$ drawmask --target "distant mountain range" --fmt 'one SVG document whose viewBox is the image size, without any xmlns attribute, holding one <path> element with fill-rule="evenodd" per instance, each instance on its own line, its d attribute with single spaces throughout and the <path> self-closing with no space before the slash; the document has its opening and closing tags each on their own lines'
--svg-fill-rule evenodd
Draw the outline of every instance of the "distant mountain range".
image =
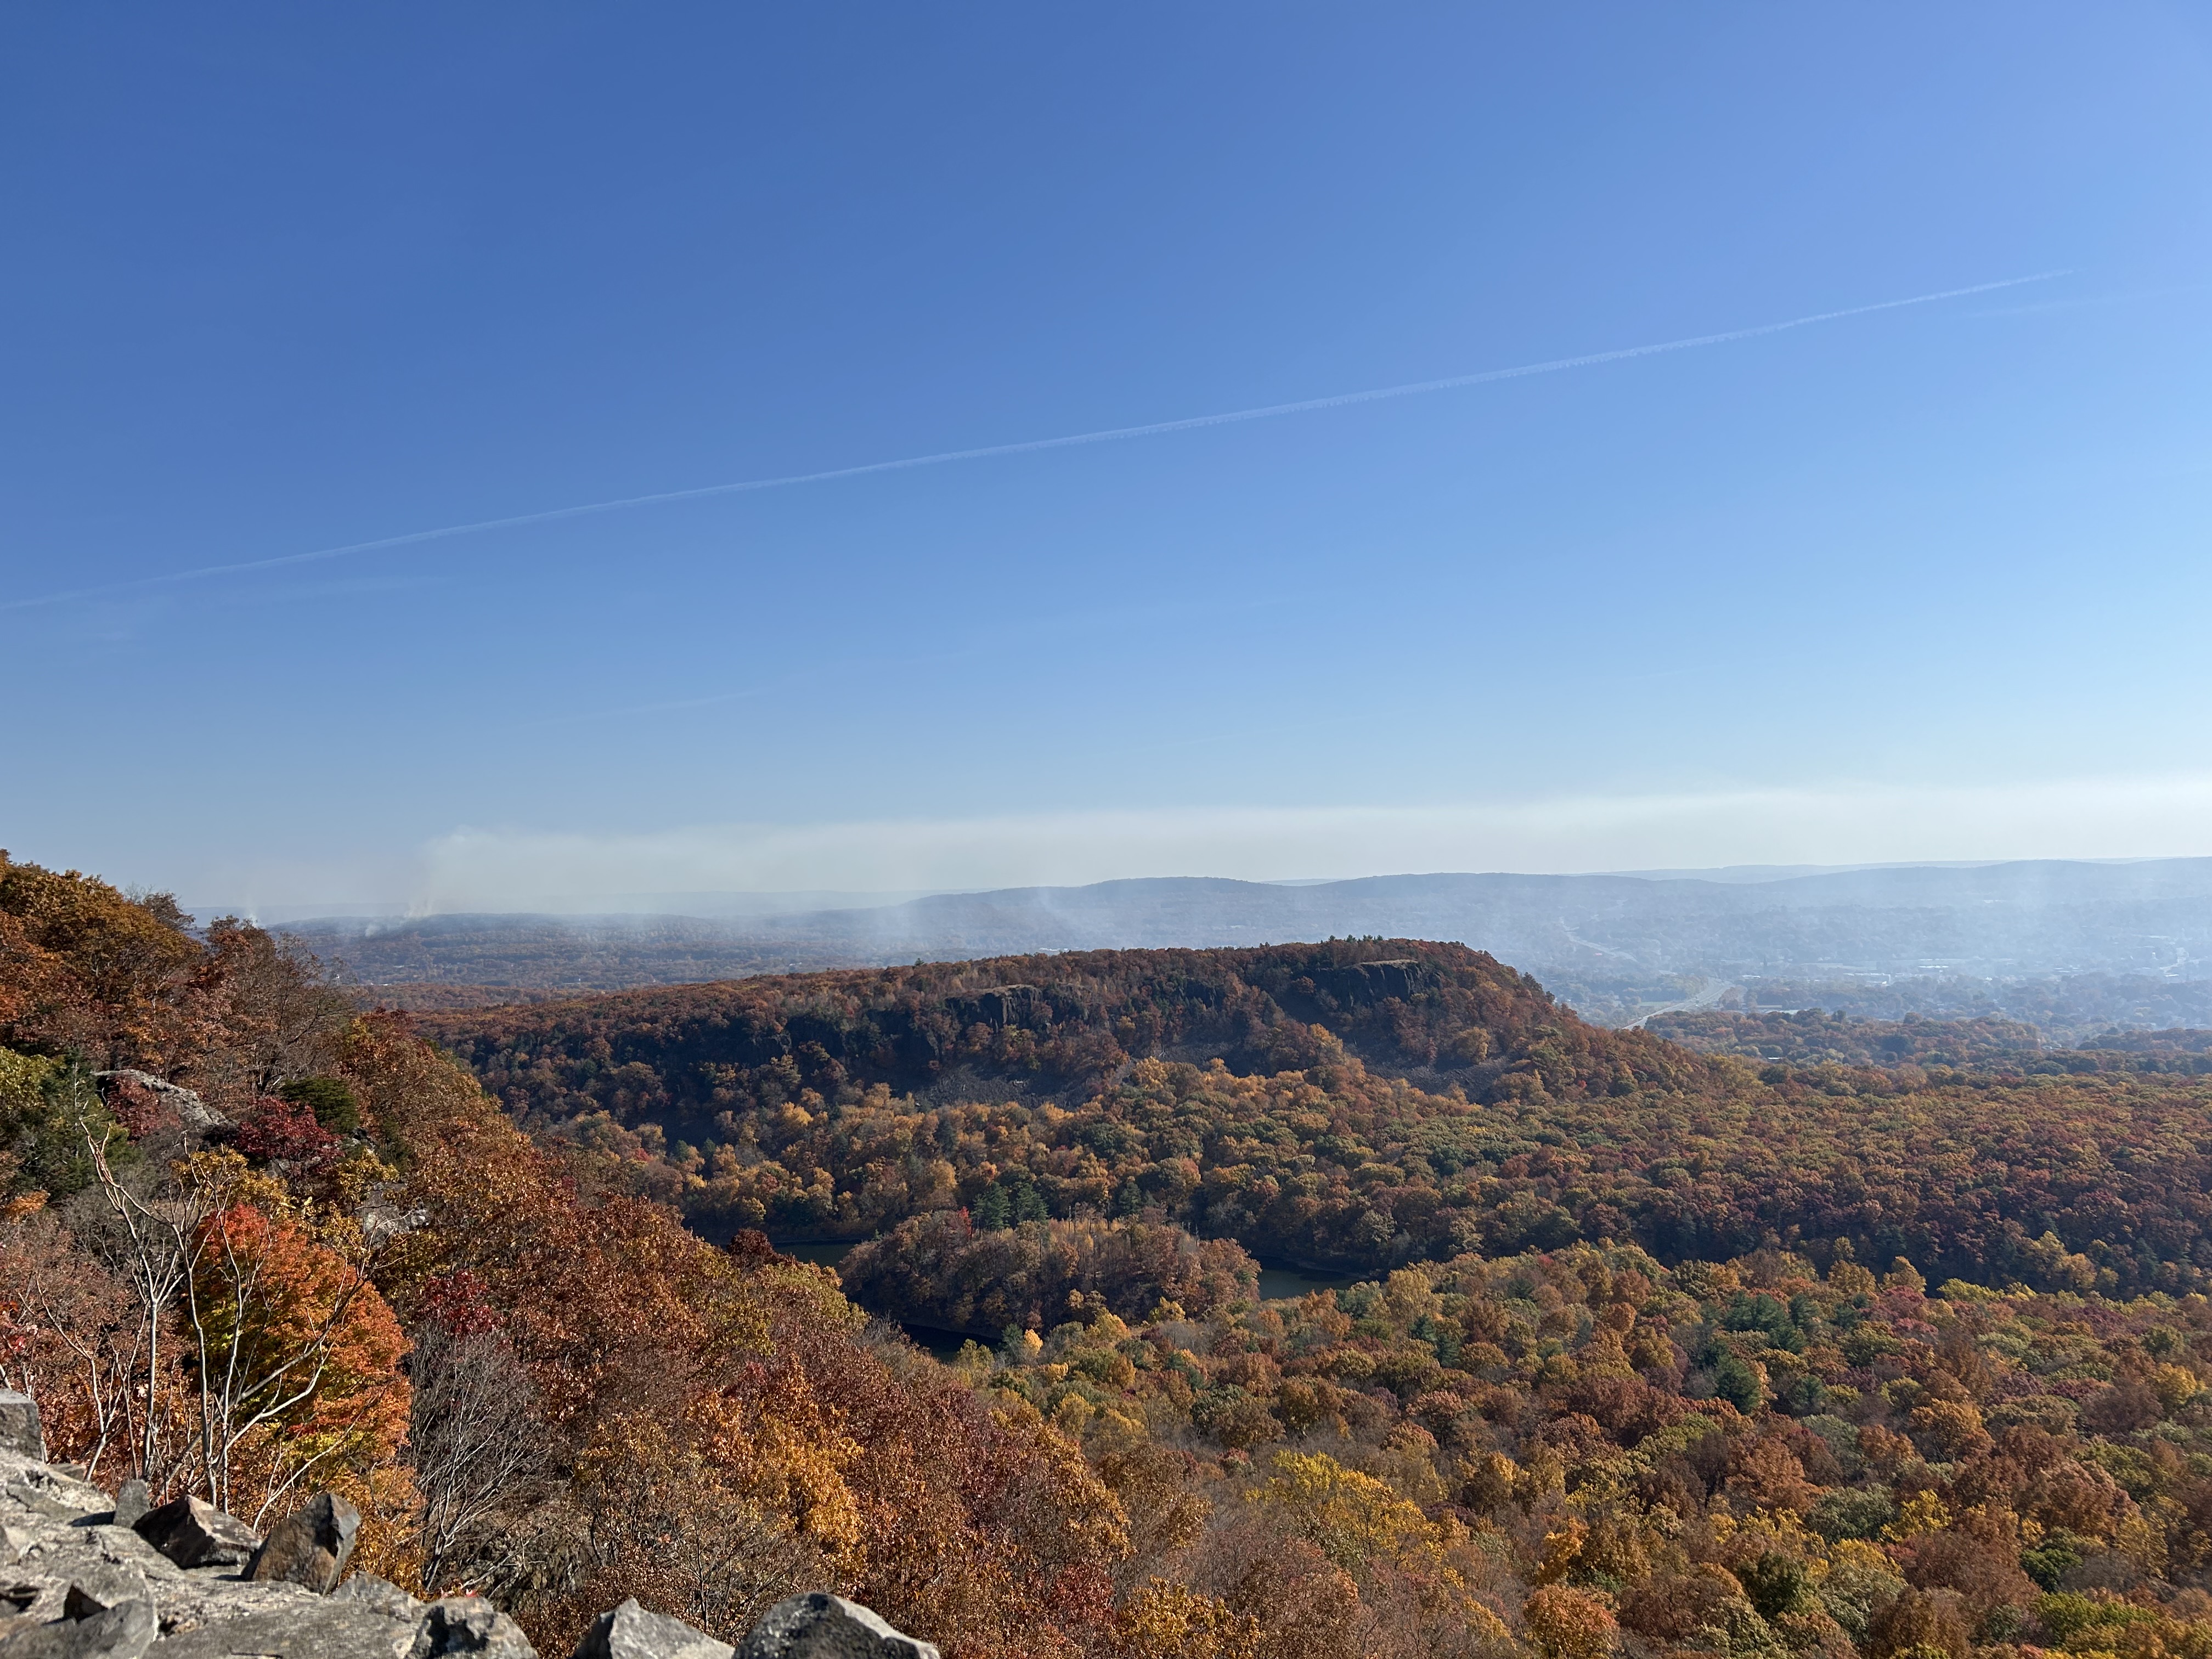
<svg viewBox="0 0 2212 1659">
<path fill-rule="evenodd" d="M 1591 1018 L 1623 1024 L 1668 1009 L 1819 1006 L 1873 1015 L 2027 1018 L 2061 1041 L 2103 1028 L 2212 1024 L 2212 858 L 2123 862 L 2036 861 L 1835 870 L 1594 875 L 1424 874 L 1293 884 L 1186 877 L 929 896 L 890 904 L 719 916 L 495 915 L 305 920 L 289 927 L 362 984 L 427 1006 L 828 968 L 1082 949 L 1236 945 L 1373 935 L 1464 942 L 1533 974 Z"/>
</svg>

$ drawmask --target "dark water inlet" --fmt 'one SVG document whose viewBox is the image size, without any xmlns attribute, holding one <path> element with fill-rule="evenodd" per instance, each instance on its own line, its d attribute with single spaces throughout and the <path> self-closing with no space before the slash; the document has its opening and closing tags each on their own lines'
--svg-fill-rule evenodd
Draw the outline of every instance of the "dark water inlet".
<svg viewBox="0 0 2212 1659">
<path fill-rule="evenodd" d="M 954 1360 L 968 1341 L 979 1341 L 987 1348 L 994 1346 L 988 1340 L 972 1336 L 965 1333 L 949 1331 L 930 1327 L 901 1322 L 900 1328 L 908 1340 L 941 1362 L 948 1363 Z"/>
<path fill-rule="evenodd" d="M 1261 1262 L 1258 1280 L 1259 1294 L 1262 1300 L 1295 1299 L 1316 1291 L 1341 1290 L 1374 1276 L 1346 1272 L 1319 1272 Z"/>
<path fill-rule="evenodd" d="M 774 1249 L 781 1254 L 813 1264 L 835 1267 L 856 1247 L 858 1241 L 837 1241 L 790 1243 L 771 1241 Z"/>
<path fill-rule="evenodd" d="M 1318 1272 L 1282 1265 L 1261 1264 L 1257 1281 L 1261 1300 L 1296 1299 L 1315 1291 L 1336 1291 L 1363 1281 L 1363 1275 L 1347 1272 Z M 775 1243 L 777 1251 L 800 1261 L 835 1267 L 855 1248 L 858 1241 Z M 902 1322 L 901 1328 L 914 1342 L 942 1360 L 951 1360 L 970 1337 L 966 1334 Z M 991 1345 L 991 1338 L 977 1338 L 988 1346 Z"/>
<path fill-rule="evenodd" d="M 948 1362 L 957 1357 L 963 1345 L 970 1340 L 980 1340 L 990 1346 L 989 1339 L 973 1339 L 966 1333 L 950 1331 L 933 1327 L 898 1322 L 901 1329 L 911 1341 L 941 1361 Z M 858 1241 L 773 1243 L 775 1250 L 801 1261 L 835 1267 L 855 1248 Z"/>
</svg>

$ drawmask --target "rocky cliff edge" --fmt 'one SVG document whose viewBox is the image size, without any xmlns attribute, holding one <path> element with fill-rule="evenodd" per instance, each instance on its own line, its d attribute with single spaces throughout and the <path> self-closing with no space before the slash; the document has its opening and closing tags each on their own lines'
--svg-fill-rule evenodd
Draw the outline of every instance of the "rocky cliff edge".
<svg viewBox="0 0 2212 1659">
<path fill-rule="evenodd" d="M 40 1458 L 35 1408 L 24 1396 L 0 1392 L 0 1659 L 431 1659 L 431 1656 L 474 1654 L 501 1659 L 538 1659 L 520 1628 L 484 1600 L 461 1595 L 424 1602 L 381 1579 L 343 1570 L 359 1516 L 327 1493 L 276 1526 L 266 1540 L 202 1502 L 183 1498 L 149 1509 L 137 1482 L 114 1494 Z M 822 1592 L 779 1602 L 737 1649 L 629 1601 L 599 1617 L 575 1659 L 939 1659 L 936 1647 L 903 1636 L 865 1608 Z"/>
</svg>

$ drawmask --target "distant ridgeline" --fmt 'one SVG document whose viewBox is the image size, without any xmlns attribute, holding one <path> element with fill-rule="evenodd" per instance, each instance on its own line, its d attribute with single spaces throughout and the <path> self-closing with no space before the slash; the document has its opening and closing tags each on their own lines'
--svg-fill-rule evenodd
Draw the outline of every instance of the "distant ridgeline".
<svg viewBox="0 0 2212 1659">
<path fill-rule="evenodd" d="M 342 960 L 368 1002 L 445 1011 L 568 993 L 837 969 L 1073 951 L 1246 947 L 1258 941 L 1369 936 L 1463 941 L 1536 975 L 1562 1000 L 1596 1023 L 1622 1024 L 1668 1010 L 1726 1006 L 1828 1010 L 1880 1019 L 1999 1018 L 2036 1024 L 2046 1042 L 2076 1042 L 2113 1026 L 2146 1030 L 2212 1024 L 2212 858 L 2106 864 L 2053 861 L 1830 871 L 1678 872 L 1671 877 L 1439 873 L 1292 885 L 1178 877 L 935 896 L 872 907 L 748 915 L 435 915 L 409 920 L 322 918 L 294 927 L 325 960 Z"/>
<path fill-rule="evenodd" d="M 638 1189 L 672 1201 L 710 1237 L 756 1227 L 781 1240 L 866 1239 L 940 1210 L 985 1231 L 1034 1220 L 1128 1218 L 1169 1223 L 1296 1265 L 1371 1270 L 1476 1249 L 1492 1255 L 1613 1239 L 1673 1261 L 1725 1258 L 1776 1243 L 1827 1261 L 1846 1243 L 1862 1261 L 1906 1256 L 1933 1276 L 2048 1289 L 2193 1290 L 2212 1279 L 2212 1088 L 2185 1038 L 2136 1054 L 2039 1054 L 1996 1021 L 1961 1036 L 1906 1021 L 1871 1040 L 1800 1029 L 1781 1054 L 1698 1054 L 1650 1034 L 1586 1024 L 1525 975 L 1465 947 L 1373 939 L 1247 949 L 1085 952 L 766 978 L 423 1017 L 421 1027 L 467 1062 L 518 1122 L 542 1139 L 599 1151 Z"/>
</svg>

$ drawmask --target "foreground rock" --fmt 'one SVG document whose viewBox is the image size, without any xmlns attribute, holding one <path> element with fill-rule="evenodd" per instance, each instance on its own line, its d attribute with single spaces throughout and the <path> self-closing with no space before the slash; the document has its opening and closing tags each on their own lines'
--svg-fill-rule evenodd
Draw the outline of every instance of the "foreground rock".
<svg viewBox="0 0 2212 1659">
<path fill-rule="evenodd" d="M 30 1459 L 43 1460 L 46 1453 L 38 1408 L 32 1398 L 12 1390 L 0 1389 L 0 1447 Z"/>
<path fill-rule="evenodd" d="M 8 1659 L 139 1659 L 154 1647 L 159 1632 L 152 1603 L 143 1597 L 90 1616 L 31 1626 L 0 1637 L 0 1655 Z"/>
<path fill-rule="evenodd" d="M 165 1553 L 137 1529 L 112 1523 L 122 1500 L 44 1462 L 0 1449 L 0 1659 L 234 1659 L 241 1654 L 277 1659 L 407 1659 L 415 1653 L 483 1653 L 501 1659 L 522 1659 L 530 1650 L 520 1632 L 484 1603 L 447 1612 L 432 1626 L 429 1609 L 392 1586 L 357 1576 L 326 1596 L 290 1582 L 252 1582 L 238 1576 L 241 1560 L 185 1566 Z M 253 1536 L 242 1524 L 203 1504 L 163 1505 L 140 1516 L 165 1540 L 187 1540 L 183 1554 L 229 1553 L 238 1535 Z"/>
<path fill-rule="evenodd" d="M 326 1492 L 278 1523 L 254 1557 L 246 1576 L 256 1582 L 289 1582 L 323 1595 L 337 1588 L 361 1522 L 360 1512 L 347 1501 Z"/>
<path fill-rule="evenodd" d="M 244 1566 L 252 1559 L 263 1543 L 259 1535 L 240 1521 L 196 1497 L 183 1496 L 144 1512 L 133 1525 L 133 1530 L 179 1567 Z"/>
<path fill-rule="evenodd" d="M 274 1527 L 264 1546 L 242 1523 L 198 1499 L 179 1498 L 137 1514 L 136 1527 L 116 1522 L 144 1505 L 143 1488 L 110 1495 L 72 1474 L 0 1444 L 0 1659 L 432 1659 L 471 1654 L 488 1659 L 538 1659 L 514 1621 L 480 1598 L 457 1595 L 427 1603 L 371 1575 L 343 1576 L 361 1519 L 350 1505 L 326 1492 Z M 629 1600 L 597 1620 L 577 1656 L 580 1659 L 939 1659 L 935 1646 L 902 1635 L 867 1609 L 825 1593 L 790 1598 L 770 1609 L 738 1650 Z"/>
<path fill-rule="evenodd" d="M 429 1604 L 407 1652 L 407 1659 L 429 1659 L 430 1655 L 481 1654 L 494 1659 L 537 1659 L 536 1651 L 513 1621 L 481 1598 L 453 1595 Z"/>
<path fill-rule="evenodd" d="M 599 1617 L 578 1649 L 575 1659 L 732 1659 L 732 1645 L 710 1638 L 678 1620 L 643 1609 L 634 1597 Z"/>
<path fill-rule="evenodd" d="M 738 1659 L 941 1659 L 936 1646 L 903 1635 L 866 1607 L 827 1593 L 818 1592 L 789 1598 L 770 1608 L 737 1650 Z"/>
</svg>

